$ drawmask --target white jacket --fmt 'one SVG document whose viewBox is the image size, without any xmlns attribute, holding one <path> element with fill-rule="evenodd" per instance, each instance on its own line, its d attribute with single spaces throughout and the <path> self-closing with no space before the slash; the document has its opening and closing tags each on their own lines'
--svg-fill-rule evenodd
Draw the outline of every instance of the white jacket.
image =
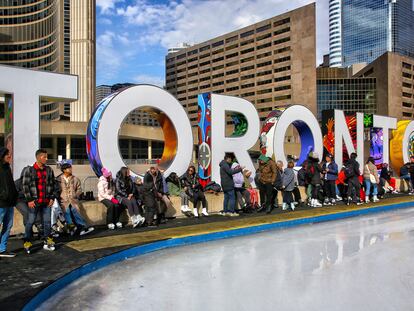
<svg viewBox="0 0 414 311">
<path fill-rule="evenodd" d="M 114 198 L 112 189 L 108 188 L 109 184 L 107 180 L 104 176 L 101 176 L 99 179 L 97 187 L 98 189 L 98 200 L 101 201 L 105 199 L 110 200 L 111 200 Z"/>
</svg>

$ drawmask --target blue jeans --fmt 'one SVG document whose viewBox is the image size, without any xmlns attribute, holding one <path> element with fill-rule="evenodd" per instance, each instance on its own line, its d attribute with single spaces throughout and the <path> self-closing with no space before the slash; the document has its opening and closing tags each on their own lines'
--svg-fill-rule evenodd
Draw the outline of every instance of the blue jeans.
<svg viewBox="0 0 414 311">
<path fill-rule="evenodd" d="M 1 207 L 0 210 L 0 224 L 2 224 L 2 228 L 0 236 L 0 253 L 5 252 L 7 247 L 7 244 L 11 229 L 13 225 L 14 207 Z"/>
<path fill-rule="evenodd" d="M 77 208 L 76 208 L 71 205 L 69 205 L 65 210 L 65 218 L 68 225 L 74 224 L 73 223 L 72 216 L 73 214 L 74 221 L 77 225 L 83 227 L 87 227 L 86 223 L 82 216 L 80 214 Z"/>
<path fill-rule="evenodd" d="M 26 240 L 30 240 L 32 236 L 32 229 L 34 222 L 35 224 L 36 217 L 38 213 L 41 213 L 43 222 L 43 239 L 48 238 L 51 232 L 51 208 L 46 205 L 41 205 L 33 208 L 29 208 L 28 211 L 28 219 L 25 226 L 25 232 L 24 239 Z"/>
<path fill-rule="evenodd" d="M 376 183 L 373 183 L 369 180 L 371 179 L 365 179 L 365 193 L 367 198 L 370 194 L 371 186 L 372 184 L 373 192 L 372 190 L 372 195 L 376 196 L 378 193 L 378 188 Z"/>
<path fill-rule="evenodd" d="M 226 213 L 234 213 L 235 211 L 235 206 L 236 202 L 235 197 L 235 191 L 233 190 L 229 191 L 225 191 L 224 194 L 224 202 L 223 211 Z"/>
</svg>

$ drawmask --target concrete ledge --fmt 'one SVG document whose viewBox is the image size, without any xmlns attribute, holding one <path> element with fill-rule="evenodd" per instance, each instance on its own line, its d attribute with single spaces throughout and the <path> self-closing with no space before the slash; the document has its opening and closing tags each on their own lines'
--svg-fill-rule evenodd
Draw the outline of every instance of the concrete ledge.
<svg viewBox="0 0 414 311">
<path fill-rule="evenodd" d="M 106 207 L 98 201 L 83 201 L 81 208 L 81 213 L 84 217 L 89 225 L 97 226 L 106 224 Z M 206 197 L 208 202 L 208 209 L 209 213 L 213 214 L 217 213 L 223 209 L 223 201 L 224 197 L 223 193 L 216 194 L 206 193 Z M 185 217 L 180 210 L 181 206 L 180 197 L 175 196 L 171 196 L 174 209 L 167 211 L 167 217 Z M 24 232 L 23 220 L 21 214 L 15 209 L 14 219 L 14 223 L 11 234 L 14 235 Z M 402 192 L 408 191 L 407 185 L 403 181 L 402 184 L 398 178 L 396 187 Z M 126 211 L 121 217 L 121 221 L 125 222 L 129 221 Z M 279 202 L 282 202 L 281 192 L 279 192 L 278 197 Z M 301 189 L 301 193 L 302 197 L 306 197 L 306 195 Z M 191 207 L 192 203 L 190 203 Z"/>
</svg>

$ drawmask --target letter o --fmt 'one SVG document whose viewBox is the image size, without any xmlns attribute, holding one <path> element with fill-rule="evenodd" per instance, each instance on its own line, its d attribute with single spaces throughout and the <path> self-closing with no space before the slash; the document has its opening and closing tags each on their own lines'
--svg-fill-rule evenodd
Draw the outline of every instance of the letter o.
<svg viewBox="0 0 414 311">
<path fill-rule="evenodd" d="M 407 126 L 405 129 L 402 144 L 402 148 L 403 162 L 406 163 L 410 161 L 409 147 L 408 149 L 408 147 L 410 143 L 410 137 L 414 135 L 414 121 L 411 121 Z"/>
<path fill-rule="evenodd" d="M 158 87 L 150 85 L 138 85 L 126 89 L 102 101 L 95 111 L 88 125 L 87 144 L 88 157 L 95 172 L 99 177 L 101 175 L 100 168 L 105 167 L 115 173 L 125 164 L 120 154 L 118 146 L 118 135 L 124 120 L 131 111 L 145 107 L 151 107 L 164 112 L 174 126 L 177 138 L 175 153 L 170 157 L 174 157 L 170 166 L 165 172 L 166 177 L 172 172 L 175 172 L 180 175 L 186 172 L 189 164 L 192 160 L 193 140 L 191 124 L 183 107 L 170 93 Z M 163 133 L 165 137 L 169 133 Z M 133 176 L 137 175 L 131 172 Z"/>
</svg>

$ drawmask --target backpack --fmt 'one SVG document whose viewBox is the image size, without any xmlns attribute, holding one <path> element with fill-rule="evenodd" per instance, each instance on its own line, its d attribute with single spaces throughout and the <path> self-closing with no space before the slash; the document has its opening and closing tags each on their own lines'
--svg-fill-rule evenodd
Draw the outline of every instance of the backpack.
<svg viewBox="0 0 414 311">
<path fill-rule="evenodd" d="M 355 176 L 354 168 L 352 164 L 347 164 L 345 167 L 344 171 L 345 175 L 346 178 L 350 178 Z"/>
<path fill-rule="evenodd" d="M 206 191 L 210 191 L 217 192 L 215 193 L 221 192 L 221 186 L 215 182 L 213 181 L 212 181 L 208 183 L 204 189 Z"/>
</svg>

